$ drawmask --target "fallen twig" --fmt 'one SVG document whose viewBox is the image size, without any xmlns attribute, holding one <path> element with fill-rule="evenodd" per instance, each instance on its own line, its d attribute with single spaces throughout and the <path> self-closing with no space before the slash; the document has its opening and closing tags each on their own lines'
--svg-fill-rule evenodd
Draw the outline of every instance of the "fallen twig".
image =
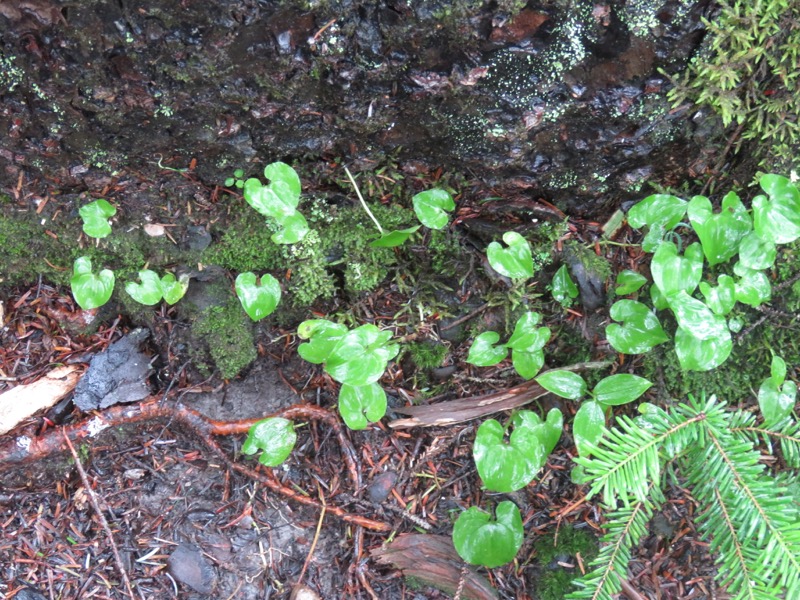
<svg viewBox="0 0 800 600">
<path fill-rule="evenodd" d="M 97 496 L 90 482 L 77 453 L 68 436 L 64 434 L 65 443 L 69 450 L 73 458 L 85 490 L 86 490 L 91 504 L 99 520 L 108 540 L 119 572 L 127 592 L 131 599 L 135 599 L 128 575 L 114 540 L 113 534 L 105 517 Z"/>
<path fill-rule="evenodd" d="M 300 419 L 324 421 L 335 433 L 355 494 L 361 489 L 361 480 L 355 451 L 338 419 L 327 410 L 313 405 L 297 404 L 263 417 L 233 421 L 216 421 L 181 404 L 166 404 L 153 397 L 134 405 L 121 405 L 97 412 L 90 418 L 58 430 L 52 430 L 39 437 L 18 436 L 0 445 L 0 473 L 39 460 L 49 455 L 66 451 L 73 443 L 93 438 L 106 428 L 152 420 L 167 419 L 179 423 L 190 430 L 232 470 L 263 483 L 270 489 L 284 496 L 320 510 L 322 506 L 315 500 L 281 484 L 270 471 L 258 471 L 241 463 L 234 462 L 212 437 L 245 433 L 257 422 L 270 417 L 281 417 L 292 420 Z M 328 505 L 327 512 L 350 523 L 375 531 L 390 531 L 391 527 L 387 524 L 357 515 L 350 514 L 338 507 Z"/>
</svg>

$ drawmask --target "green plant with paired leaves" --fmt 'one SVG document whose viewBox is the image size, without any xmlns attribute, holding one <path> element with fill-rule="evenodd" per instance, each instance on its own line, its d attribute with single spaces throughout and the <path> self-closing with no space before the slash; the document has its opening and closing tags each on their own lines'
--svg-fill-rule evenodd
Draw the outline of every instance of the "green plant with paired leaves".
<svg viewBox="0 0 800 600">
<path fill-rule="evenodd" d="M 298 336 L 309 341 L 299 346 L 298 352 L 303 359 L 314 364 L 323 364 L 326 372 L 335 380 L 342 384 L 339 393 L 339 411 L 348 427 L 357 430 L 366 428 L 368 423 L 380 420 L 386 412 L 387 403 L 385 391 L 377 382 L 383 374 L 390 360 L 396 356 L 399 350 L 398 344 L 390 342 L 392 335 L 391 331 L 381 330 L 373 324 L 365 324 L 350 330 L 346 326 L 323 319 L 315 319 L 302 322 L 298 328 Z"/>
<path fill-rule="evenodd" d="M 253 455 L 259 453 L 259 462 L 268 467 L 275 467 L 280 465 L 288 458 L 296 443 L 297 436 L 292 421 L 278 417 L 272 417 L 258 422 L 251 427 L 242 448 L 242 452 L 246 455 Z"/>
<path fill-rule="evenodd" d="M 411 199 L 415 213 L 422 225 L 417 225 L 399 230 L 385 231 L 381 224 L 370 209 L 363 197 L 354 177 L 345 166 L 345 172 L 356 193 L 362 207 L 375 225 L 379 233 L 379 237 L 370 243 L 370 247 L 381 248 L 388 248 L 400 246 L 406 241 L 424 225 L 429 228 L 438 230 L 444 228 L 448 221 L 447 213 L 455 209 L 455 204 L 451 195 L 448 191 L 441 189 L 433 189 L 424 191 L 417 194 Z"/>
<path fill-rule="evenodd" d="M 526 379 L 532 379 L 544 364 L 544 354 L 543 349 L 549 340 L 551 333 L 549 328 L 538 326 L 541 321 L 541 314 L 530 311 L 521 315 L 515 326 L 514 332 L 505 344 L 498 344 L 500 336 L 497 332 L 491 331 L 483 332 L 476 337 L 470 348 L 466 362 L 478 366 L 492 366 L 498 364 L 506 358 L 510 348 L 512 357 L 512 364 L 519 375 Z"/>
<path fill-rule="evenodd" d="M 242 190 L 245 201 L 260 214 L 273 220 L 279 229 L 270 237 L 275 244 L 293 244 L 303 239 L 309 229 L 306 219 L 297 209 L 301 193 L 301 181 L 295 169 L 288 164 L 278 161 L 265 166 L 263 174 L 269 183 L 264 184 L 259 178 L 240 179 L 244 174 L 242 170 L 235 171 L 235 177 L 224 181 L 227 186 L 233 185 Z"/>
<path fill-rule="evenodd" d="M 125 290 L 133 299 L 142 304 L 150 306 L 158 304 L 163 299 L 170 305 L 177 303 L 185 294 L 188 289 L 189 283 L 189 275 L 181 275 L 177 280 L 173 273 L 167 273 L 161 278 L 152 270 L 147 269 L 139 272 L 140 283 L 128 282 L 125 286 Z"/>
<path fill-rule="evenodd" d="M 453 542 L 458 553 L 467 562 L 493 568 L 507 563 L 514 559 L 524 539 L 524 533 L 520 511 L 514 503 L 506 500 L 499 503 L 495 511 L 496 517 L 476 507 L 471 507 L 461 514 L 454 525 L 453 532 Z"/>
<path fill-rule="evenodd" d="M 79 210 L 79 214 L 83 222 L 83 230 L 86 235 L 93 238 L 105 238 L 113 231 L 108 220 L 116 214 L 117 209 L 105 199 L 99 199 L 82 206 Z"/>
<path fill-rule="evenodd" d="M 502 275 L 514 279 L 525 279 L 533 277 L 533 260 L 529 242 L 519 233 L 512 231 L 507 231 L 502 236 L 505 247 L 498 242 L 494 241 L 489 244 L 486 250 L 487 258 L 493 269 Z"/>
<path fill-rule="evenodd" d="M 759 182 L 765 194 L 756 196 L 749 211 L 734 192 L 728 193 L 722 200 L 719 212 L 715 212 L 708 197 L 696 196 L 689 201 L 671 195 L 659 194 L 648 197 L 631 208 L 627 216 L 631 227 L 649 227 L 641 246 L 645 251 L 653 252 L 650 268 L 653 280 L 649 293 L 653 307 L 657 310 L 670 309 L 677 323 L 674 339 L 676 352 L 683 370 L 703 371 L 715 368 L 727 359 L 732 349 L 731 331 L 739 328 L 741 323 L 727 319 L 737 302 L 757 308 L 770 299 L 772 290 L 767 270 L 773 266 L 779 244 L 787 244 L 800 238 L 800 192 L 790 179 L 776 175 L 763 175 Z M 656 314 L 639 300 L 623 299 L 611 306 L 610 315 L 616 322 L 606 328 L 607 340 L 617 351 L 628 354 L 644 353 L 669 339 Z M 629 271 L 623 271 L 617 278 L 617 293 L 636 293 L 646 281 Z M 681 226 L 691 228 L 700 240 L 681 250 L 678 230 Z M 705 269 L 705 262 L 712 269 L 729 264 L 734 258 L 738 258 L 728 273 L 719 273 L 714 282 Z"/>
<path fill-rule="evenodd" d="M 250 271 L 238 275 L 235 281 L 235 292 L 248 316 L 254 321 L 258 321 L 273 313 L 280 301 L 282 291 L 280 284 L 275 277 L 269 274 L 264 274 L 259 281 L 256 275 Z"/>
<path fill-rule="evenodd" d="M 686 487 L 700 506 L 695 522 L 701 540 L 708 543 L 717 563 L 717 581 L 734 600 L 767 600 L 800 597 L 800 505 L 796 480 L 800 459 L 800 426 L 775 397 L 778 393 L 796 394 L 795 384 L 784 381 L 780 361 L 773 361 L 773 372 L 761 404 L 776 421 L 760 421 L 748 411 L 732 410 L 714 397 L 677 404 L 667 411 L 649 404 L 640 405 L 640 418 L 619 417 L 616 427 L 606 430 L 596 444 L 590 444 L 591 455 L 574 459 L 583 469 L 582 481 L 590 486 L 589 497 L 600 493 L 607 508 L 604 543 L 588 574 L 577 582 L 579 589 L 567 596 L 573 600 L 610 600 L 621 590 L 621 581 L 626 579 L 631 552 L 648 531 L 647 522 L 665 501 L 662 490 L 669 485 L 668 479 L 680 474 L 682 487 Z M 774 456 L 778 448 L 791 471 L 772 475 L 762 461 L 762 451 Z"/>
<path fill-rule="evenodd" d="M 92 264 L 90 258 L 85 255 L 74 260 L 73 274 L 70 280 L 70 285 L 74 299 L 82 309 L 87 310 L 103 306 L 110 298 L 114 290 L 115 278 L 113 271 L 105 268 L 96 273 L 92 270 Z"/>
<path fill-rule="evenodd" d="M 606 417 L 612 407 L 629 403 L 637 399 L 653 385 L 645 378 L 630 374 L 617 374 L 604 377 L 590 392 L 585 379 L 576 373 L 564 370 L 550 370 L 538 376 L 535 381 L 550 392 L 567 399 L 577 401 L 589 394 L 590 400 L 582 402 L 573 422 L 573 436 L 580 455 L 585 457 L 591 450 L 592 446 L 598 442 L 606 429 Z"/>
</svg>

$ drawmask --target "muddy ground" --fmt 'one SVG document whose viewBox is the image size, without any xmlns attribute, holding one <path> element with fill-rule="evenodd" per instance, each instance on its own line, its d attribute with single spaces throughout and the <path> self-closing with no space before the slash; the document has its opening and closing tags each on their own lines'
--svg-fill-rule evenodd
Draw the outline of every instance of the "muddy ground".
<svg viewBox="0 0 800 600">
<path fill-rule="evenodd" d="M 507 282 L 483 275 L 482 250 L 510 226 L 541 242 L 544 275 L 569 258 L 558 252 L 569 239 L 592 247 L 611 213 L 655 187 L 687 185 L 717 167 L 749 183 L 748 167 L 725 162 L 726 132 L 708 111 L 669 106 L 665 91 L 702 42 L 707 2 L 315 2 L 79 2 L 0 0 L 0 187 L 2 191 L 2 391 L 34 380 L 60 361 L 86 366 L 91 357 L 138 326 L 152 331 L 143 350 L 151 362 L 146 385 L 152 400 L 170 406 L 185 405 L 214 419 L 227 421 L 262 416 L 301 402 L 335 411 L 334 384 L 296 357 L 295 325 L 313 314 L 338 314 L 356 322 L 382 322 L 446 349 L 437 365 L 422 367 L 406 355 L 383 381 L 397 407 L 416 397 L 467 397 L 514 385 L 510 368 L 475 370 L 464 363 L 469 328 L 498 326 L 507 318 L 502 303 L 479 313 L 484 300 L 508 295 Z M 233 470 L 191 430 L 164 418 L 119 427 L 77 447 L 86 481 L 63 453 L 4 475 L 0 491 L 0 598 L 125 598 L 123 571 L 139 598 L 290 598 L 300 582 L 322 598 L 452 598 L 453 583 L 427 576 L 424 556 L 407 576 L 373 557 L 390 537 L 424 531 L 449 539 L 455 513 L 486 499 L 469 454 L 475 423 L 433 429 L 390 430 L 383 424 L 347 435 L 357 454 L 361 487 L 352 487 L 337 439 L 325 425 L 309 419 L 291 460 L 266 483 Z M 231 299 L 231 280 L 240 265 L 299 281 L 301 270 L 261 256 L 261 242 L 246 236 L 249 252 L 233 254 L 234 232 L 257 236 L 238 193 L 221 185 L 239 167 L 256 176 L 264 164 L 279 158 L 298 166 L 309 203 L 342 214 L 356 206 L 341 169 L 350 164 L 373 201 L 402 223 L 410 195 L 438 183 L 457 191 L 457 215 L 436 259 L 426 237 L 363 290 L 346 265 L 337 264 L 320 283 L 306 275 L 304 290 L 330 285 L 329 295 L 293 304 L 270 321 L 197 334 L 198 315 Z M 522 510 L 527 538 L 515 564 L 476 574 L 501 598 L 549 598 L 541 582 L 579 573 L 601 529 L 602 515 L 568 479 L 574 446 L 565 435 L 537 482 L 511 496 Z M 692 531 L 693 500 L 676 488 L 631 565 L 629 598 L 721 598 L 713 589 L 713 564 Z M 73 259 L 86 252 L 123 276 L 144 266 L 190 273 L 190 297 L 175 308 L 140 309 L 119 294 L 87 324 L 66 287 Z M 602 293 L 596 306 L 552 311 L 554 366 L 607 357 L 598 335 L 606 310 Z M 117 205 L 116 238 L 98 245 L 81 236 L 77 208 L 100 196 Z M 12 434 L 37 436 L 85 418 L 68 397 L 49 412 L 26 419 Z M 546 542 L 567 529 L 590 534 L 542 562 Z M 377 533 L 320 508 L 324 503 L 386 527 Z M 226 456 L 242 463 L 240 434 L 218 440 Z M 628 267 L 632 255 L 610 247 L 612 271 Z M 471 577 L 451 555 L 455 585 Z M 105 530 L 87 491 L 88 481 L 112 534 Z M 447 325 L 468 314 L 474 315 L 454 333 Z M 145 225 L 162 226 L 161 235 L 145 234 Z M 344 262 L 367 261 L 353 249 Z"/>
</svg>

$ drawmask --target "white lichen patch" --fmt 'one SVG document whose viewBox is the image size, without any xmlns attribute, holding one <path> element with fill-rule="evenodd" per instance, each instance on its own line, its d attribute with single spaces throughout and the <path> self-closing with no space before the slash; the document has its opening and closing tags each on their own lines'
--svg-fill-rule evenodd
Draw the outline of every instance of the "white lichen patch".
<svg viewBox="0 0 800 600">
<path fill-rule="evenodd" d="M 31 438 L 27 436 L 21 436 L 16 439 L 16 445 L 26 451 L 29 449 L 32 442 Z"/>
<path fill-rule="evenodd" d="M 87 430 L 90 437 L 95 437 L 109 426 L 99 417 L 95 417 L 88 422 L 87 426 Z"/>
</svg>

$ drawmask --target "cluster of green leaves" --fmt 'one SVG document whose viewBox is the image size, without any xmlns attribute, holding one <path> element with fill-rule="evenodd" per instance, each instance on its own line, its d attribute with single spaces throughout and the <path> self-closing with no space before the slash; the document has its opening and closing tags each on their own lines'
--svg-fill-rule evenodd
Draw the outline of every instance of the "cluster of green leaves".
<svg viewBox="0 0 800 600">
<path fill-rule="evenodd" d="M 667 411 L 648 404 L 640 405 L 641 416 L 635 419 L 620 417 L 615 428 L 607 430 L 597 444 L 591 445 L 591 456 L 574 459 L 584 470 L 584 482 L 591 486 L 589 496 L 601 494 L 608 511 L 604 545 L 591 566 L 591 571 L 578 582 L 579 589 L 567 597 L 573 600 L 610 600 L 621 590 L 621 582 L 626 576 L 632 549 L 648 531 L 647 522 L 665 501 L 662 490 L 669 485 L 667 480 L 673 470 L 681 474 L 683 484 L 700 506 L 696 523 L 701 539 L 707 542 L 718 563 L 717 581 L 734 600 L 761 600 L 800 597 L 800 505 L 796 480 L 800 459 L 800 424 L 785 412 L 779 421 L 758 423 L 753 413 L 729 409 L 713 397 L 698 401 L 691 397 Z M 774 455 L 777 443 L 790 471 L 773 476 L 765 469 L 760 450 Z M 779 365 L 775 365 L 774 379 L 782 380 Z"/>
<path fill-rule="evenodd" d="M 573 421 L 573 435 L 580 455 L 585 456 L 589 454 L 593 445 L 599 441 L 606 429 L 606 414 L 610 413 L 611 407 L 630 403 L 637 399 L 653 385 L 645 378 L 630 374 L 615 374 L 604 378 L 589 392 L 587 384 L 583 377 L 574 372 L 563 370 L 551 370 L 540 375 L 536 380 L 541 386 L 554 394 L 570 400 L 579 401 L 588 394 L 591 399 L 582 403 Z"/>
<path fill-rule="evenodd" d="M 778 246 L 800 238 L 800 192 L 791 180 L 777 175 L 763 175 L 759 183 L 766 194 L 754 197 L 751 210 L 747 210 L 736 193 L 730 192 L 723 198 L 719 212 L 714 212 L 710 199 L 697 195 L 689 201 L 671 195 L 657 194 L 649 197 L 629 209 L 628 220 L 632 227 L 649 227 L 642 245 L 644 251 L 653 252 L 650 269 L 654 282 L 649 291 L 652 305 L 656 310 L 671 309 L 677 323 L 674 339 L 676 351 L 682 369 L 700 371 L 716 368 L 727 359 L 732 349 L 731 332 L 741 327 L 740 321 L 726 319 L 738 301 L 756 308 L 771 298 L 771 286 L 767 271 L 774 265 Z M 611 306 L 610 315 L 616 322 L 606 328 L 607 340 L 617 351 L 628 354 L 641 354 L 670 339 L 655 313 L 645 304 L 637 300 L 623 299 Z M 618 277 L 617 294 L 636 292 L 647 281 L 637 274 L 625 270 Z M 676 229 L 687 226 L 683 221 L 688 215 L 689 225 L 700 241 L 690 244 L 683 252 L 674 240 L 680 241 Z M 731 270 L 733 275 L 722 272 L 713 280 L 709 274 L 704 281 L 704 264 L 719 272 L 717 265 L 726 266 L 734 257 L 738 257 Z"/>
<path fill-rule="evenodd" d="M 688 99 L 711 106 L 722 118 L 725 125 L 734 122 L 744 125 L 743 138 L 760 140 L 759 148 L 779 160 L 790 162 L 796 159 L 796 146 L 800 141 L 800 30 L 797 23 L 800 18 L 800 4 L 791 0 L 762 0 L 758 2 L 744 2 L 737 0 L 723 0 L 717 3 L 719 10 L 715 17 L 704 21 L 709 32 L 706 51 L 699 53 L 692 61 L 683 81 L 670 92 L 670 99 L 677 105 Z"/>
<path fill-rule="evenodd" d="M 496 365 L 505 359 L 510 348 L 512 356 L 512 364 L 519 375 L 526 379 L 531 379 L 538 373 L 544 363 L 544 354 L 543 349 L 549 340 L 551 333 L 548 327 L 537 327 L 541 320 L 541 314 L 530 311 L 523 314 L 517 321 L 514 331 L 508 341 L 503 344 L 498 344 L 500 336 L 497 332 L 487 331 L 478 335 L 473 342 L 469 350 L 466 362 L 480 367 Z"/>
<path fill-rule="evenodd" d="M 323 364 L 326 372 L 335 380 L 342 384 L 339 393 L 339 411 L 348 427 L 357 430 L 366 428 L 368 423 L 380 420 L 386 412 L 387 403 L 385 391 L 378 383 L 390 360 L 396 356 L 399 350 L 398 345 L 391 342 L 392 333 L 369 323 L 349 330 L 346 326 L 323 319 L 303 321 L 298 328 L 298 336 L 309 341 L 300 345 L 298 351 L 301 357 L 314 364 Z"/>
<path fill-rule="evenodd" d="M 160 278 L 154 271 L 147 269 L 139 272 L 140 283 L 132 282 L 126 283 L 125 290 L 133 299 L 142 304 L 150 306 L 157 304 L 163 299 L 171 305 L 179 301 L 185 294 L 188 289 L 189 283 L 189 275 L 181 275 L 177 280 L 171 272 Z"/>
<path fill-rule="evenodd" d="M 230 178 L 225 181 L 226 186 L 234 185 L 242 190 L 245 201 L 260 214 L 273 220 L 280 229 L 270 237 L 275 244 L 292 244 L 301 241 L 310 229 L 304 216 L 297 209 L 300 200 L 301 182 L 297 172 L 288 164 L 278 161 L 267 165 L 264 169 L 264 176 L 269 182 L 265 184 L 258 178 L 239 179 L 243 176 L 243 171 L 237 170 L 234 178 Z"/>
</svg>

